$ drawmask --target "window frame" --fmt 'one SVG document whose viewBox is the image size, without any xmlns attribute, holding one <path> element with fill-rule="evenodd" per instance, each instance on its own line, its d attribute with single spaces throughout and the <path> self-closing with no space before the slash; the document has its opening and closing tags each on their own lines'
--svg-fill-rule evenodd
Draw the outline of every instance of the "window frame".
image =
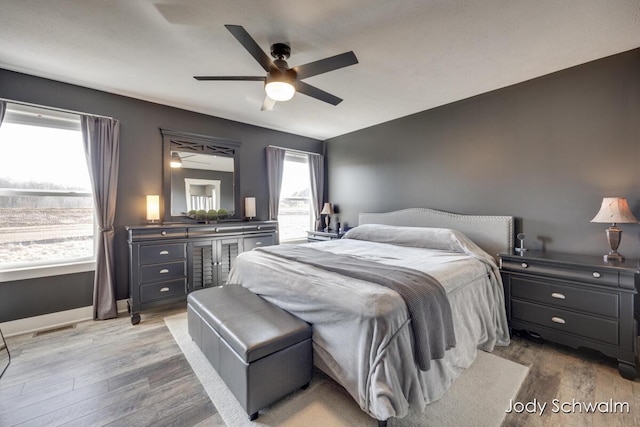
<svg viewBox="0 0 640 427">
<path fill-rule="evenodd" d="M 313 213 L 313 207 L 311 189 L 311 178 L 309 172 L 307 176 L 309 188 L 309 196 L 305 198 L 301 197 L 283 197 L 281 191 L 278 203 L 280 203 L 283 199 L 290 200 L 308 200 L 309 208 L 309 219 L 308 230 L 313 230 L 314 227 L 315 217 Z M 285 154 L 283 168 L 283 184 L 284 182 L 284 166 L 286 162 L 305 163 L 309 169 L 310 168 L 309 159 L 309 155 L 298 151 L 285 149 Z M 281 243 L 292 243 L 302 241 L 306 241 L 307 238 L 305 230 L 305 234 L 288 239 L 279 238 Z M 280 236 L 282 236 L 282 228 L 280 222 L 281 212 L 279 212 L 278 217 Z"/>
<path fill-rule="evenodd" d="M 5 282 L 53 276 L 85 272 L 95 271 L 99 228 L 97 222 L 95 207 L 92 203 L 93 217 L 93 252 L 91 256 L 63 259 L 57 259 L 46 262 L 21 262 L 8 264 L 4 267 L 0 266 L 0 283 Z M 47 107 L 40 107 L 7 101 L 3 124 L 7 123 L 56 129 L 69 130 L 81 132 L 80 115 Z M 0 192 L 0 196 L 20 196 L 93 197 L 92 191 L 31 189 L 25 188 L 2 188 Z"/>
</svg>

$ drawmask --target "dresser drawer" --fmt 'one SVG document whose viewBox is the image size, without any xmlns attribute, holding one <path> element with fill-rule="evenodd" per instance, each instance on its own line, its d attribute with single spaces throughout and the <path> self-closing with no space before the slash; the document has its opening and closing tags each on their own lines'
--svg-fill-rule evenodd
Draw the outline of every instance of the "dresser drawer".
<svg viewBox="0 0 640 427">
<path fill-rule="evenodd" d="M 186 270 L 186 261 L 177 261 L 175 262 L 168 262 L 157 264 L 141 266 L 140 271 L 141 283 L 147 283 L 157 281 L 163 281 L 174 278 L 184 277 Z"/>
<path fill-rule="evenodd" d="M 173 280 L 147 284 L 140 286 L 140 295 L 141 303 L 144 303 L 161 300 L 185 295 L 186 289 L 186 279 L 183 278 Z"/>
<path fill-rule="evenodd" d="M 591 268 L 566 265 L 549 264 L 535 260 L 525 259 L 518 261 L 509 259 L 502 262 L 502 268 L 511 272 L 516 272 L 526 274 L 542 275 L 569 280 L 579 281 L 585 283 L 589 283 L 614 286 L 618 286 L 619 282 L 618 273 L 614 270 L 600 269 L 596 267 Z"/>
<path fill-rule="evenodd" d="M 570 334 L 576 335 L 614 345 L 619 345 L 618 333 L 619 322 L 571 312 L 557 308 L 549 307 L 522 301 L 511 300 L 511 315 L 513 320 L 519 320 L 535 324 Z"/>
<path fill-rule="evenodd" d="M 166 261 L 181 260 L 186 259 L 186 244 L 180 243 L 175 244 L 168 244 L 156 245 L 140 246 L 140 263 L 141 265 L 162 263 Z"/>
<path fill-rule="evenodd" d="M 131 237 L 135 240 L 160 240 L 178 238 L 183 238 L 187 237 L 187 229 L 178 227 L 179 228 L 165 227 L 149 227 L 151 228 L 139 229 L 134 229 L 130 231 Z"/>
<path fill-rule="evenodd" d="M 267 235 L 263 236 L 260 236 L 244 238 L 243 243 L 243 251 L 249 251 L 257 247 L 269 246 L 274 244 L 274 240 L 272 235 Z"/>
<path fill-rule="evenodd" d="M 512 298 L 529 300 L 535 302 L 542 303 L 584 312 L 590 314 L 595 314 L 615 318 L 619 318 L 619 296 L 614 293 L 599 292 L 577 287 L 566 286 L 539 280 L 535 280 L 512 275 L 511 278 L 511 294 Z"/>
</svg>

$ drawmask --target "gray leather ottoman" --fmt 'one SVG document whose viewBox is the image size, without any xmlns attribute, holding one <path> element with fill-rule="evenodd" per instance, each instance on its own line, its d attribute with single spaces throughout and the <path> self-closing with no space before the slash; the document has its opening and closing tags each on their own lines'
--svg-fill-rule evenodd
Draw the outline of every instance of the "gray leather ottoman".
<svg viewBox="0 0 640 427">
<path fill-rule="evenodd" d="M 194 291 L 188 295 L 188 326 L 190 335 L 232 392 L 252 420 L 257 418 L 259 410 L 297 389 L 308 385 L 312 372 L 311 326 L 239 285 L 233 284 Z"/>
</svg>

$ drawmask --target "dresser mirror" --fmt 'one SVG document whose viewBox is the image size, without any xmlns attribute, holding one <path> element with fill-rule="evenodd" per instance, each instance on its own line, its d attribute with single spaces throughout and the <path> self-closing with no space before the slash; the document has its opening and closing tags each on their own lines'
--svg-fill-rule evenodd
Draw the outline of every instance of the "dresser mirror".
<svg viewBox="0 0 640 427">
<path fill-rule="evenodd" d="M 229 213 L 229 218 L 240 218 L 240 211 L 238 154 L 239 142 L 224 140 L 203 135 L 161 129 L 163 140 L 164 222 L 184 222 L 190 211 L 204 210 L 206 211 L 224 209 Z M 180 167 L 171 167 L 177 163 Z"/>
</svg>

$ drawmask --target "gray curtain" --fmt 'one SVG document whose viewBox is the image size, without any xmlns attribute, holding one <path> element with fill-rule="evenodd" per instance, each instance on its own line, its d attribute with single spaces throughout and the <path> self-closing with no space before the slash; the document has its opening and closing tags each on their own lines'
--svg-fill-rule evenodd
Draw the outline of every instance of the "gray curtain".
<svg viewBox="0 0 640 427">
<path fill-rule="evenodd" d="M 81 123 L 85 153 L 91 179 L 94 202 L 99 229 L 94 286 L 93 311 L 93 318 L 102 320 L 117 317 L 115 277 L 114 258 L 114 224 L 117 188 L 119 156 L 119 120 L 85 115 L 81 117 Z"/>
<path fill-rule="evenodd" d="M 279 200 L 281 189 L 285 155 L 286 150 L 275 147 L 266 147 L 267 161 L 268 184 L 269 196 L 269 219 L 274 220 L 278 220 Z"/>
<path fill-rule="evenodd" d="M 317 154 L 308 154 L 312 199 L 311 197 L 313 211 L 315 215 L 316 230 L 318 228 L 321 217 L 320 213 L 323 205 L 324 181 L 324 156 Z"/>
<path fill-rule="evenodd" d="M 6 101 L 4 101 L 0 100 L 0 126 L 1 126 L 5 115 L 6 109 Z"/>
</svg>

